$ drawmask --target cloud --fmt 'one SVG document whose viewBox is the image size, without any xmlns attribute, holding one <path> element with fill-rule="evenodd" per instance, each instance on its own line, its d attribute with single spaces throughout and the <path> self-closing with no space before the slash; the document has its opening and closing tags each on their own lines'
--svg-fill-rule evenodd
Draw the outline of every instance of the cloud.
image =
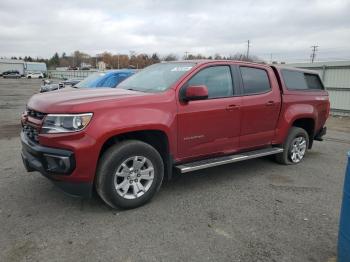
<svg viewBox="0 0 350 262">
<path fill-rule="evenodd" d="M 217 53 L 224 55 L 234 54 L 238 52 L 245 52 L 247 39 L 251 41 L 251 53 L 269 60 L 271 53 L 274 59 L 290 61 L 307 60 L 311 51 L 310 46 L 316 43 L 319 47 L 318 59 L 337 59 L 349 58 L 349 49 L 347 44 L 350 40 L 350 20 L 347 16 L 350 12 L 350 4 L 348 0 L 322 1 L 284 0 L 272 2 L 263 0 L 257 1 L 235 1 L 231 0 L 215 1 L 185 1 L 181 0 L 175 1 L 98 1 L 94 0 L 56 1 L 35 0 L 31 1 L 0 1 L 0 56 L 29 56 L 50 57 L 55 52 L 71 53 L 75 50 L 81 50 L 92 55 L 106 51 L 117 53 L 126 53 L 130 51 L 165 54 L 172 53 L 182 56 L 185 51 L 210 55 Z"/>
</svg>

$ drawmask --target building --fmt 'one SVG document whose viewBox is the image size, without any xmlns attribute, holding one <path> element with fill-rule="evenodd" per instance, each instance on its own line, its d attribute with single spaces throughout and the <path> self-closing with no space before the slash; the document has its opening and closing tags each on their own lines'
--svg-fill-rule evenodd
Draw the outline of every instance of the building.
<svg viewBox="0 0 350 262">
<path fill-rule="evenodd" d="M 47 67 L 45 63 L 41 62 L 24 62 L 25 73 L 36 73 L 34 72 L 42 73 L 46 74 L 47 72 Z"/>
<path fill-rule="evenodd" d="M 106 63 L 102 61 L 99 61 L 97 64 L 97 66 L 98 70 L 102 71 L 106 70 Z"/>
<path fill-rule="evenodd" d="M 21 75 L 25 75 L 27 73 L 39 72 L 47 74 L 47 68 L 45 63 L 39 62 L 26 62 L 22 60 L 10 59 L 0 59 L 0 74 L 1 74 L 6 71 L 11 70 L 15 70 L 19 71 Z"/>
<path fill-rule="evenodd" d="M 25 62 L 22 60 L 3 59 L 2 59 L 0 59 L 0 74 L 1 74 L 6 71 L 11 70 L 15 70 L 19 71 L 20 74 L 23 75 L 25 74 L 25 65 L 24 67 Z"/>
<path fill-rule="evenodd" d="M 322 79 L 326 89 L 329 92 L 331 105 L 331 113 L 339 115 L 350 115 L 350 61 L 334 61 L 332 62 L 325 62 L 303 63 L 286 64 L 286 66 L 290 66 L 298 68 L 302 68 L 317 71 Z"/>
</svg>

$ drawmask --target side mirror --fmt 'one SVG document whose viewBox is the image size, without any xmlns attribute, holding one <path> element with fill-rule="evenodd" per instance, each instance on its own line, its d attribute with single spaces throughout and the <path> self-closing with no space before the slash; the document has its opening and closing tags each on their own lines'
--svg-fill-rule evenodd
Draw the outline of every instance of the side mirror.
<svg viewBox="0 0 350 262">
<path fill-rule="evenodd" d="M 189 101 L 194 100 L 200 100 L 207 99 L 208 97 L 208 88 L 204 85 L 198 85 L 194 86 L 189 86 L 186 88 L 185 95 L 185 100 Z"/>
</svg>

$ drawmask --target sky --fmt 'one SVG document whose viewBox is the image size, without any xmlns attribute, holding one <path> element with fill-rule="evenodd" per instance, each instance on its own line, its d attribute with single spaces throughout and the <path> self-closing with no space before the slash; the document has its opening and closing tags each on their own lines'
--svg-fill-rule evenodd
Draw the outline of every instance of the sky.
<svg viewBox="0 0 350 262">
<path fill-rule="evenodd" d="M 310 60 L 311 45 L 319 45 L 315 61 L 336 60 L 350 60 L 350 0 L 277 0 L 273 1 L 257 0 L 220 0 L 213 1 L 201 0 L 178 0 L 174 1 L 148 0 L 115 0 L 111 1 L 95 0 L 46 1 L 40 0 L 0 0 L 0 57 L 27 56 L 49 58 L 56 52 L 69 54 L 77 50 L 93 55 L 107 51 L 115 54 L 144 53 L 151 54 L 156 52 L 161 56 L 171 53 L 182 59 L 186 51 L 193 54 L 213 55 L 218 54 L 227 56 L 247 52 L 247 40 L 250 40 L 250 54 L 255 55 L 266 61 L 273 60 L 291 62 L 301 62 Z"/>
</svg>

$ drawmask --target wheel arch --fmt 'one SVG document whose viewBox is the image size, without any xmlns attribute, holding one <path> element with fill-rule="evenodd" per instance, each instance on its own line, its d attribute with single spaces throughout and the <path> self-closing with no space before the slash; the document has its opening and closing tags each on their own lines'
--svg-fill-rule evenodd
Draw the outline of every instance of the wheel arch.
<svg viewBox="0 0 350 262">
<path fill-rule="evenodd" d="M 101 148 L 98 159 L 100 159 L 104 152 L 113 145 L 119 142 L 126 140 L 138 140 L 148 144 L 155 148 L 159 153 L 163 159 L 164 167 L 164 174 L 166 178 L 171 179 L 172 175 L 173 158 L 170 152 L 170 148 L 168 135 L 163 130 L 155 129 L 148 129 L 144 130 L 139 130 L 126 132 L 113 135 L 106 139 Z"/>
<path fill-rule="evenodd" d="M 316 129 L 318 118 L 317 112 L 313 106 L 309 104 L 295 104 L 287 107 L 281 114 L 279 125 L 277 129 L 277 134 L 275 143 L 280 144 L 284 143 L 284 142 L 287 137 L 289 132 L 292 127 L 296 127 L 303 128 L 307 133 L 309 137 L 309 149 L 311 149 Z"/>
<path fill-rule="evenodd" d="M 298 127 L 303 129 L 308 133 L 310 142 L 313 138 L 315 131 L 315 119 L 311 117 L 302 117 L 304 118 L 299 118 L 294 120 L 292 124 L 292 126 Z"/>
</svg>

